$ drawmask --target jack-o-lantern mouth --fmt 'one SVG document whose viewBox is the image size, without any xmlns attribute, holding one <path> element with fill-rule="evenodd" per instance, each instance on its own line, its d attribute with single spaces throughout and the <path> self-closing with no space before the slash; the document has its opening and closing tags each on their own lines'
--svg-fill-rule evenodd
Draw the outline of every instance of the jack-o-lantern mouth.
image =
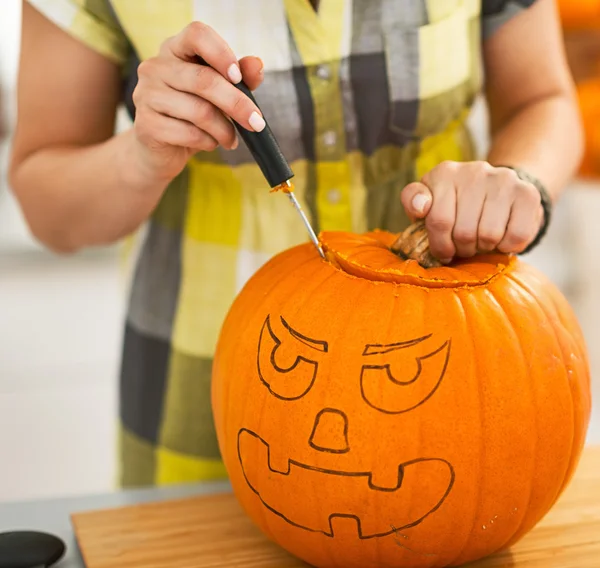
<svg viewBox="0 0 600 568">
<path fill-rule="evenodd" d="M 407 529 L 418 525 L 441 506 L 450 492 L 454 483 L 454 469 L 448 461 L 436 458 L 421 458 L 398 464 L 398 482 L 396 488 L 381 488 L 373 485 L 371 472 L 347 472 L 319 468 L 290 459 L 286 472 L 275 471 L 270 465 L 270 446 L 257 434 L 243 427 L 238 434 L 238 457 L 242 471 L 248 485 L 267 509 L 288 523 L 299 528 L 333 537 L 336 519 L 355 519 L 359 538 L 365 539 L 389 535 L 401 529 Z M 317 510 L 308 509 L 303 503 L 306 494 L 314 493 L 317 488 L 322 495 Z M 361 511 L 355 510 L 359 502 Z"/>
</svg>

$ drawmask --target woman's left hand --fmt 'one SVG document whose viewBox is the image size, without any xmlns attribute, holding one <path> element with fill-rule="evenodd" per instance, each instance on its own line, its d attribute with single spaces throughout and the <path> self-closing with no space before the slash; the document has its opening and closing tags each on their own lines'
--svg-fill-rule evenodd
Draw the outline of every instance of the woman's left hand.
<svg viewBox="0 0 600 568">
<path fill-rule="evenodd" d="M 495 167 L 484 161 L 460 162 L 446 161 L 441 163 L 425 175 L 420 182 L 411 183 L 402 190 L 402 203 L 407 213 L 413 220 L 425 218 L 431 253 L 444 263 L 449 263 L 455 256 L 470 257 L 480 252 L 484 253 L 496 250 L 503 253 L 518 253 L 523 251 L 535 238 L 541 226 L 544 215 L 539 191 L 534 185 L 521 180 L 513 170 L 505 167 Z"/>
</svg>

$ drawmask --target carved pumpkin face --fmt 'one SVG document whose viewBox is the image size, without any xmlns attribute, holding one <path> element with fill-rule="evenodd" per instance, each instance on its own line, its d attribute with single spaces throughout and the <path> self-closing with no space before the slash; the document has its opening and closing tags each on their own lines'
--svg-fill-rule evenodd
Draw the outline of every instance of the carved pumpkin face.
<svg viewBox="0 0 600 568">
<path fill-rule="evenodd" d="M 322 261 L 310 244 L 284 251 L 259 270 L 237 297 L 222 328 L 213 369 L 213 408 L 220 447 L 237 499 L 264 533 L 295 555 L 316 566 L 385 566 L 436 567 L 456 565 L 485 556 L 521 538 L 548 511 L 572 474 L 582 447 L 590 411 L 587 354 L 575 319 L 562 295 L 538 273 L 513 257 L 498 255 L 426 270 L 413 261 L 402 261 L 388 249 L 395 236 L 380 232 L 360 236 L 329 232 L 320 236 L 330 262 Z"/>
</svg>

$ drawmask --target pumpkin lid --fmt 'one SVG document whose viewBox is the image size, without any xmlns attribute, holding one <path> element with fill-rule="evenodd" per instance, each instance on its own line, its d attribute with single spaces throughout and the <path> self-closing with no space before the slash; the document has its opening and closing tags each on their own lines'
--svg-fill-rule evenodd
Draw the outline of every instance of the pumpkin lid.
<svg viewBox="0 0 600 568">
<path fill-rule="evenodd" d="M 470 259 L 458 259 L 447 266 L 425 268 L 413 259 L 405 260 L 399 257 L 391 248 L 399 236 L 389 232 L 377 230 L 372 232 L 361 234 L 346 232 L 321 232 L 319 238 L 328 261 L 346 274 L 363 279 L 401 284 L 408 284 L 431 288 L 467 287 L 485 285 L 512 267 L 516 260 L 513 255 L 497 254 L 478 255 Z"/>
</svg>

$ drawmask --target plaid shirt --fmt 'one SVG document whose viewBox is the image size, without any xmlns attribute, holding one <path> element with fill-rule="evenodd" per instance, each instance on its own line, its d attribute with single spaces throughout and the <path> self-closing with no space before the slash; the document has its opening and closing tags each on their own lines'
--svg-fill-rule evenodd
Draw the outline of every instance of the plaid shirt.
<svg viewBox="0 0 600 568">
<path fill-rule="evenodd" d="M 474 159 L 473 144 L 464 118 L 481 87 L 481 41 L 535 0 L 321 0 L 318 15 L 307 0 L 210 1 L 206 0 L 29 0 L 47 17 L 95 50 L 121 65 L 125 78 L 124 101 L 132 112 L 131 93 L 136 83 L 135 65 L 158 52 L 160 44 L 195 19 L 205 22 L 223 36 L 239 57 L 253 53 L 263 58 L 265 77 L 255 95 L 295 174 L 296 192 L 317 230 L 347 230 L 359 232 L 376 228 L 400 231 L 408 222 L 400 201 L 401 189 L 443 160 Z M 203 480 L 225 476 L 212 421 L 210 389 L 212 357 L 221 323 L 235 295 L 251 275 L 273 254 L 308 239 L 303 225 L 287 200 L 271 193 L 246 147 L 242 143 L 237 150 L 197 154 L 170 185 L 146 226 L 136 258 L 125 330 L 120 381 L 120 410 L 121 484 L 127 486 Z"/>
</svg>

